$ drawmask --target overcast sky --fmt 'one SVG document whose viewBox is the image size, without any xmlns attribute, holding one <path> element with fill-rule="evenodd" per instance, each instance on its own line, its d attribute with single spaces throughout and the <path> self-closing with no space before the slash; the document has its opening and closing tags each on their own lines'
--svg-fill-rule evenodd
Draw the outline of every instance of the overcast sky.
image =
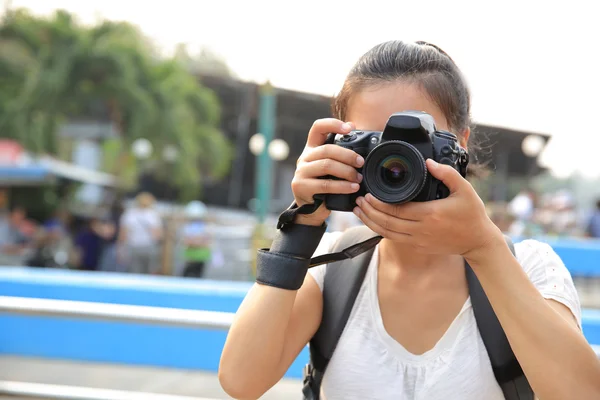
<svg viewBox="0 0 600 400">
<path fill-rule="evenodd" d="M 599 75 L 600 5 L 596 0 L 546 1 L 507 0 L 501 1 L 364 1 L 312 0 L 296 1 L 191 1 L 175 0 L 156 2 L 124 0 L 12 0 L 13 6 L 25 6 L 42 15 L 60 7 L 77 13 L 84 22 L 92 22 L 100 17 L 132 21 L 167 51 L 180 42 L 188 43 L 192 49 L 207 47 L 219 54 L 241 78 L 260 82 L 269 79 L 277 86 L 332 96 L 339 89 L 346 73 L 359 56 L 377 43 L 391 39 L 426 40 L 436 44 L 449 53 L 465 73 L 473 93 L 473 117 L 478 122 L 553 135 L 552 143 L 542 157 L 543 164 L 549 165 L 561 176 L 577 168 L 586 174 L 600 176 L 599 150 L 600 146 L 600 79 Z"/>
</svg>

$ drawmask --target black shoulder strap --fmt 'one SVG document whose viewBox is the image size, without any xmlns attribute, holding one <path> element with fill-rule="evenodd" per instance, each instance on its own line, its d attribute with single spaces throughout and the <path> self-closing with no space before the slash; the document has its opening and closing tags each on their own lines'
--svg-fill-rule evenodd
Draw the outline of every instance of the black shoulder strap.
<svg viewBox="0 0 600 400">
<path fill-rule="evenodd" d="M 311 260 L 311 267 L 328 262 L 323 289 L 323 312 L 321 324 L 317 332 L 310 342 L 310 363 L 305 367 L 303 392 L 305 400 L 319 400 L 321 383 L 326 369 L 344 329 L 363 281 L 376 244 L 382 239 L 366 227 L 362 226 L 346 230 L 334 246 L 333 253 Z M 465 261 L 465 271 L 472 305 L 478 328 L 490 360 L 495 377 L 501 388 L 506 400 L 534 400 L 534 393 L 514 354 L 502 327 L 479 281 L 471 267 Z M 510 238 L 505 238 L 514 256 L 514 246 Z"/>
<path fill-rule="evenodd" d="M 375 246 L 382 238 L 365 226 L 359 226 L 345 231 L 337 241 L 333 250 L 333 254 L 339 254 L 338 259 L 327 265 L 323 288 L 323 311 L 321 324 L 315 335 L 310 342 L 310 364 L 306 365 L 303 390 L 305 400 L 318 400 L 323 376 L 352 310 L 373 254 Z M 357 247 L 357 243 L 363 245 Z"/>
<path fill-rule="evenodd" d="M 471 267 L 465 262 L 466 276 L 473 309 L 479 331 L 485 346 L 496 378 L 507 400 L 534 400 L 534 394 L 524 374 L 522 369 L 511 348 L 505 333 L 479 281 Z M 510 238 L 506 237 L 507 242 L 514 256 L 515 253 L 514 246 Z"/>
</svg>

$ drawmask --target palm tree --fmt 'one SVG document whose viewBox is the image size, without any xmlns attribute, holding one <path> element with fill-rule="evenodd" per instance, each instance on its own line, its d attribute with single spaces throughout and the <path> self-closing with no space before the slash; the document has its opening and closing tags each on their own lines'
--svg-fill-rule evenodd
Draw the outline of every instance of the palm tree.
<svg viewBox="0 0 600 400">
<path fill-rule="evenodd" d="M 18 140 L 33 153 L 56 153 L 57 134 L 61 125 L 69 120 L 105 116 L 118 129 L 119 143 L 114 161 L 108 168 L 109 172 L 120 173 L 131 159 L 130 148 L 132 141 L 142 137 L 151 141 L 155 148 L 174 144 L 180 149 L 170 180 L 184 190 L 185 197 L 194 197 L 201 182 L 201 177 L 206 175 L 218 177 L 226 173 L 231 159 L 228 143 L 217 129 L 220 111 L 217 100 L 213 93 L 203 86 L 175 59 L 157 59 L 150 43 L 135 27 L 126 23 L 105 21 L 93 27 L 82 27 L 67 11 L 58 11 L 50 18 L 35 17 L 23 9 L 6 13 L 0 27 L 0 129 Z M 156 171 L 164 171 L 161 158 L 155 157 L 154 164 Z"/>
</svg>

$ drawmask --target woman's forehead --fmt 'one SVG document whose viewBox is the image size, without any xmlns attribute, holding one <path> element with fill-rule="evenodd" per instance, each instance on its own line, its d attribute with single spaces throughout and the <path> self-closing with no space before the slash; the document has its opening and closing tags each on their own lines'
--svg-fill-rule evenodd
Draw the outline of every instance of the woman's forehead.
<svg viewBox="0 0 600 400">
<path fill-rule="evenodd" d="M 438 129 L 448 130 L 448 124 L 444 115 L 439 108 L 419 86 L 415 84 L 400 82 L 384 84 L 366 88 L 353 95 L 349 101 L 346 116 L 346 120 L 354 123 L 357 129 L 382 131 L 391 115 L 395 113 L 409 110 L 424 111 L 431 115 L 434 119 Z"/>
</svg>

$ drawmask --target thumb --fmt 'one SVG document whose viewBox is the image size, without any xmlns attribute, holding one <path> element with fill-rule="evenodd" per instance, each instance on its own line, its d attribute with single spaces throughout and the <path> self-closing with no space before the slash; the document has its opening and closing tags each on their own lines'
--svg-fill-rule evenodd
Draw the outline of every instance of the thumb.
<svg viewBox="0 0 600 400">
<path fill-rule="evenodd" d="M 460 190 L 460 188 L 465 184 L 465 180 L 460 174 L 457 170 L 448 165 L 440 164 L 435 161 L 431 159 L 427 159 L 426 162 L 427 167 L 432 176 L 440 180 L 447 186 L 451 193 L 454 193 Z"/>
</svg>

